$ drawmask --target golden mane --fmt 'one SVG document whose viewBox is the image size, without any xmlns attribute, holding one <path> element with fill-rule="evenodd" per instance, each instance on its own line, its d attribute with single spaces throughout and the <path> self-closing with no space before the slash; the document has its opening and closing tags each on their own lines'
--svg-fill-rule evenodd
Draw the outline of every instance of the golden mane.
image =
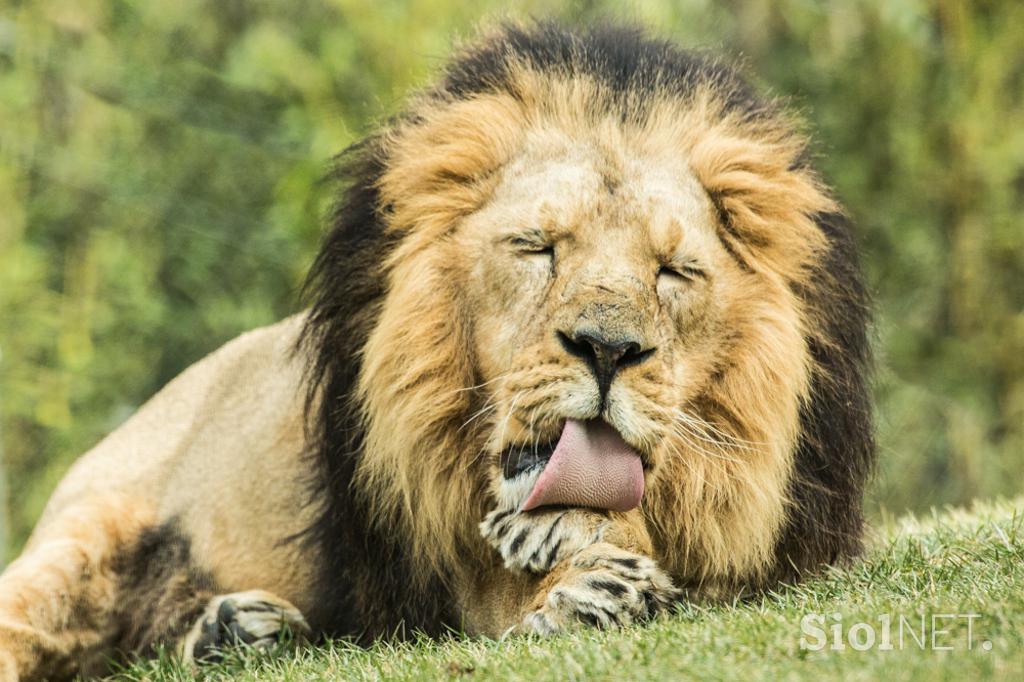
<svg viewBox="0 0 1024 682">
<path fill-rule="evenodd" d="M 613 150 L 622 142 L 672 152 L 685 159 L 718 210 L 720 238 L 743 268 L 761 275 L 748 303 L 731 311 L 736 340 L 727 369 L 702 395 L 698 407 L 725 435 L 734 457 L 708 458 L 662 476 L 644 499 L 643 510 L 661 561 L 674 572 L 708 588 L 758 585 L 856 553 L 860 545 L 859 494 L 873 454 L 864 378 L 867 359 L 865 297 L 840 209 L 808 161 L 808 143 L 798 120 L 775 103 L 756 97 L 727 66 L 626 31 L 574 35 L 545 23 L 534 28 L 505 27 L 457 57 L 440 85 L 420 96 L 394 124 L 352 152 L 342 169 L 354 182 L 323 253 L 332 255 L 331 238 L 352 240 L 360 216 L 374 224 L 376 243 L 373 315 L 344 339 L 351 349 L 338 360 L 325 359 L 340 336 L 337 315 L 346 309 L 329 285 L 352 276 L 350 267 L 339 274 L 322 254 L 313 282 L 319 296 L 306 337 L 318 344 L 314 386 L 331 399 L 330 373 L 336 362 L 356 360 L 361 371 L 346 385 L 347 415 L 313 414 L 321 431 L 321 466 L 328 468 L 337 429 L 360 429 L 359 455 L 350 464 L 351 483 L 364 501 L 360 511 L 388 533 L 399 533 L 410 575 L 423 581 L 456 574 L 468 563 L 486 562 L 487 550 L 476 529 L 489 504 L 485 420 L 473 420 L 486 399 L 475 363 L 469 316 L 459 288 L 470 267 L 452 236 L 454 227 L 488 201 L 500 168 L 516 155 L 526 137 L 562 131 Z M 621 80 L 587 53 L 609 40 L 625 42 L 650 59 L 643 77 Z M 857 412 L 844 421 L 825 414 L 843 400 Z M 838 258 L 853 278 L 839 285 L 828 273 Z M 824 474 L 808 469 L 843 456 L 842 469 Z M 569 44 L 560 54 L 537 53 L 553 37 Z M 849 515 L 841 507 L 857 500 Z"/>
</svg>

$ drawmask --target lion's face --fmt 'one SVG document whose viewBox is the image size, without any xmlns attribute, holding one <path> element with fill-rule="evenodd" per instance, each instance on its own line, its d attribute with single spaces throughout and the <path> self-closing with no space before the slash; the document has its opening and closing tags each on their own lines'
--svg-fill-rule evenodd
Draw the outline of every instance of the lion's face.
<svg viewBox="0 0 1024 682">
<path fill-rule="evenodd" d="M 502 453 L 516 447 L 549 447 L 557 438 L 566 419 L 607 421 L 639 452 L 647 469 L 656 469 L 664 453 L 680 436 L 697 432 L 698 413 L 686 409 L 712 379 L 722 353 L 728 347 L 739 266 L 717 238 L 714 206 L 684 160 L 646 148 L 611 149 L 597 142 L 547 134 L 529 137 L 521 154 L 505 166 L 491 199 L 461 225 L 457 238 L 473 263 L 466 287 L 480 376 L 494 404 L 491 450 Z"/>
</svg>

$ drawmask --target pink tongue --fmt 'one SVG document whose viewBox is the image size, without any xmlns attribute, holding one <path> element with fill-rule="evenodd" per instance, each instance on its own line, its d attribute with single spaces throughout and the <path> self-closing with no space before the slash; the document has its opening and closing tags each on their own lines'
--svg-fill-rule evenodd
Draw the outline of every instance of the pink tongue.
<svg viewBox="0 0 1024 682">
<path fill-rule="evenodd" d="M 615 429 L 600 419 L 584 422 L 568 419 L 552 455 L 523 506 L 524 511 L 547 505 L 563 505 L 604 509 L 615 511 L 626 511 L 637 506 L 644 492 L 643 470 L 639 455 L 621 437 Z"/>
</svg>

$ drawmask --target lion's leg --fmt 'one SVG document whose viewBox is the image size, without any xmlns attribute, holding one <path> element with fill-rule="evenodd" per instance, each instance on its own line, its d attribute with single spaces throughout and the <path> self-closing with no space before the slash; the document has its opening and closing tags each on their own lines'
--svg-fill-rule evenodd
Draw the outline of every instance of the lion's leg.
<svg viewBox="0 0 1024 682">
<path fill-rule="evenodd" d="M 557 564 L 585 548 L 601 541 L 613 523 L 608 517 L 583 509 L 566 508 L 562 509 L 540 509 L 528 512 L 519 512 L 511 509 L 497 510 L 490 513 L 480 525 L 481 533 L 487 542 L 500 553 L 506 569 L 538 575 L 546 574 Z"/>
<path fill-rule="evenodd" d="M 480 526 L 484 538 L 501 554 L 505 567 L 515 573 L 544 576 L 531 590 L 519 592 L 526 600 L 510 604 L 508 616 L 517 629 L 548 634 L 572 628 L 582 624 L 606 627 L 622 626 L 648 618 L 673 602 L 679 594 L 668 575 L 650 557 L 652 547 L 639 512 L 608 514 L 582 509 L 542 509 L 529 512 L 493 511 Z"/>
<path fill-rule="evenodd" d="M 39 530 L 24 554 L 8 566 L 0 578 L 0 680 L 60 679 L 100 669 L 112 649 L 119 631 L 116 615 L 119 583 L 116 567 L 118 558 L 152 520 L 152 510 L 146 505 L 123 497 L 77 504 L 63 511 Z"/>
<path fill-rule="evenodd" d="M 197 661 L 216 660 L 222 650 L 228 647 L 242 645 L 258 648 L 270 648 L 284 641 L 297 642 L 307 639 L 310 634 L 310 628 L 300 611 L 287 601 L 261 589 L 216 596 L 209 601 L 202 614 L 179 642 L 177 649 L 183 659 L 188 662 Z"/>
<path fill-rule="evenodd" d="M 132 499 L 113 497 L 69 507 L 42 525 L 24 554 L 0 576 L 0 682 L 14 680 L 62 679 L 105 672 L 110 659 L 117 654 L 148 655 L 161 645 L 177 649 L 186 660 L 205 658 L 219 648 L 238 643 L 262 646 L 278 641 L 278 633 L 288 630 L 295 640 L 305 638 L 310 631 L 301 615 L 291 604 L 267 592 L 255 591 L 219 595 L 214 580 L 190 564 L 188 540 L 177 532 L 175 524 L 156 524 L 152 508 Z"/>
</svg>

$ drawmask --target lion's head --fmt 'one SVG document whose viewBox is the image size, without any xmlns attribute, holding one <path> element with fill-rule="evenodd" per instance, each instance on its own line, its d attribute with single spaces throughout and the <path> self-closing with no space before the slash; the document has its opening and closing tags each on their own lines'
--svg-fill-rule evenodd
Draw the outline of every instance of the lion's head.
<svg viewBox="0 0 1024 682">
<path fill-rule="evenodd" d="M 355 513 L 394 527 L 397 539 L 387 550 L 440 575 L 482 555 L 475 524 L 500 500 L 522 505 L 536 483 L 530 466 L 547 458 L 567 429 L 590 430 L 617 443 L 626 463 L 612 473 L 642 484 L 640 509 L 662 564 L 684 581 L 751 586 L 847 556 L 859 548 L 861 491 L 873 452 L 864 376 L 867 361 L 865 297 L 848 230 L 835 201 L 808 162 L 807 143 L 796 122 L 775 103 L 759 98 L 726 66 L 630 30 L 604 29 L 577 34 L 544 24 L 527 28 L 505 27 L 458 55 L 437 86 L 419 97 L 404 114 L 342 157 L 340 170 L 350 183 L 314 273 L 316 298 L 305 338 L 315 351 L 313 392 L 321 462 L 330 499 L 345 497 L 351 481 L 358 493 Z M 324 517 L 343 516 L 333 501 Z"/>
</svg>

